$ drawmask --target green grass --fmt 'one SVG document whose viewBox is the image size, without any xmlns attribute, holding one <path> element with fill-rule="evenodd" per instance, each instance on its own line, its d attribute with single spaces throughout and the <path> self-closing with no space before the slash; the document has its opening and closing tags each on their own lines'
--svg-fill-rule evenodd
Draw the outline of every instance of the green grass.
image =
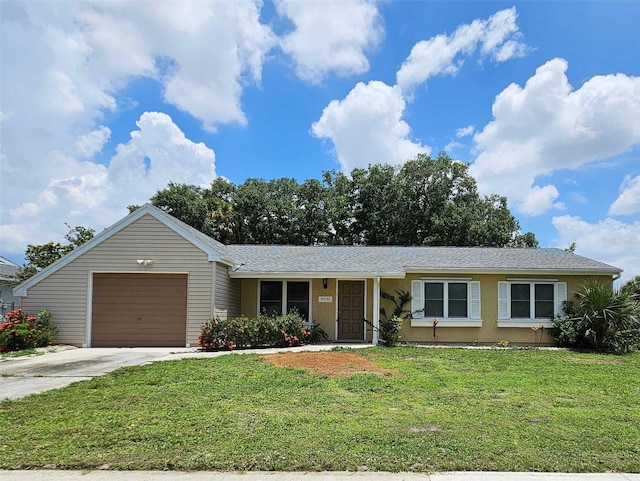
<svg viewBox="0 0 640 481">
<path fill-rule="evenodd" d="M 33 348 L 28 348 L 30 349 L 26 349 L 20 350 L 0 353 L 0 361 L 6 358 L 10 358 L 23 357 L 33 355 L 39 355 L 44 354 Z"/>
<path fill-rule="evenodd" d="M 401 375 L 386 377 L 363 373 L 340 379 L 309 376 L 304 370 L 277 368 L 256 355 L 231 355 L 213 359 L 174 361 L 118 370 L 110 375 L 38 395 L 0 403 L 0 468 L 30 468 L 53 464 L 60 468 L 92 468 L 106 463 L 113 469 L 251 470 L 356 470 L 363 465 L 372 470 L 479 470 L 596 472 L 607 471 L 640 472 L 640 353 L 620 357 L 564 351 L 431 349 L 403 347 L 391 349 L 375 348 L 356 351 Z"/>
</svg>

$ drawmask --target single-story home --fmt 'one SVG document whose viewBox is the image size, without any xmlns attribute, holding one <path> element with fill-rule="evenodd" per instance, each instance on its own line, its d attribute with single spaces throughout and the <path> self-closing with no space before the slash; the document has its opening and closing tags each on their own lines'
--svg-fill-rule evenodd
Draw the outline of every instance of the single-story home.
<svg viewBox="0 0 640 481">
<path fill-rule="evenodd" d="M 401 332 L 402 341 L 456 343 L 535 343 L 539 326 L 550 327 L 550 316 L 561 312 L 563 302 L 589 277 L 610 283 L 620 275 L 621 269 L 559 249 L 545 248 L 507 248 L 342 246 L 223 245 L 148 203 L 119 221 L 14 289 L 23 309 L 32 313 L 48 307 L 58 330 L 56 342 L 88 347 L 115 346 L 197 346 L 201 323 L 213 317 L 254 316 L 263 310 L 281 313 L 295 307 L 309 323 L 316 321 L 334 341 L 378 342 L 378 331 L 370 327 L 379 325 L 381 306 L 390 312 L 394 306 L 379 293 L 412 292 L 411 318 L 404 321 Z M 543 342 L 552 341 L 546 333 Z"/>
</svg>

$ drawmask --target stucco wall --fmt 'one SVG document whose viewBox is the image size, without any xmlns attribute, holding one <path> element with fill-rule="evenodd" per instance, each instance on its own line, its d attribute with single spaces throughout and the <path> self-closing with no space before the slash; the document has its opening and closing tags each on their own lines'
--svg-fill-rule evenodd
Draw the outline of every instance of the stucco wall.
<svg viewBox="0 0 640 481">
<path fill-rule="evenodd" d="M 498 327 L 498 281 L 507 281 L 507 278 L 520 277 L 531 279 L 556 279 L 561 282 L 567 282 L 568 299 L 572 298 L 579 286 L 587 279 L 583 276 L 561 276 L 547 275 L 543 276 L 517 275 L 460 275 L 460 277 L 480 282 L 481 294 L 481 307 L 482 327 L 437 327 L 435 339 L 432 327 L 412 327 L 410 320 L 405 320 L 401 331 L 402 341 L 413 342 L 472 343 L 493 344 L 503 340 L 519 344 L 532 344 L 536 342 L 535 333 L 530 327 L 512 328 Z M 425 274 L 411 274 L 402 280 L 381 280 L 381 290 L 392 293 L 399 289 L 411 291 L 411 281 L 425 277 L 435 278 L 440 277 L 453 278 L 457 276 L 448 276 Z M 542 343 L 551 344 L 553 341 L 547 328 L 542 338 Z M 599 276 L 598 279 L 604 282 L 612 283 L 611 276 Z M 381 300 L 382 306 L 391 306 L 390 301 Z M 540 332 L 538 332 L 538 342 L 540 339 Z"/>
<path fill-rule="evenodd" d="M 573 297 L 575 290 L 588 278 L 583 276 L 564 276 L 546 275 L 542 276 L 518 275 L 461 275 L 456 277 L 480 281 L 481 297 L 481 316 L 483 321 L 481 327 L 437 327 L 435 339 L 432 327 L 412 327 L 410 320 L 404 321 L 401 332 L 401 340 L 407 342 L 485 344 L 494 344 L 504 340 L 514 344 L 532 344 L 540 341 L 540 331 L 536 335 L 530 327 L 512 328 L 498 327 L 498 282 L 515 277 L 522 277 L 528 279 L 556 279 L 567 284 L 568 298 Z M 329 335 L 332 340 L 336 339 L 336 327 L 337 279 L 328 279 L 327 289 L 324 289 L 321 279 L 312 279 L 312 317 Z M 257 311 L 259 279 L 243 279 L 241 310 L 244 315 L 255 316 Z M 380 290 L 393 294 L 398 290 L 411 291 L 411 281 L 426 277 L 433 278 L 437 277 L 456 278 L 450 275 L 410 274 L 404 279 L 381 279 Z M 365 315 L 368 320 L 373 320 L 373 279 L 367 279 L 365 299 L 366 305 Z M 548 329 L 543 332 L 542 343 L 553 344 Z M 392 302 L 381 299 L 381 306 L 391 313 L 393 306 Z M 319 303 L 318 296 L 332 296 L 332 303 Z M 612 282 L 610 275 L 595 277 L 604 282 Z M 372 329 L 367 326 L 367 341 L 372 339 Z M 407 310 L 412 306 L 406 305 Z"/>
</svg>

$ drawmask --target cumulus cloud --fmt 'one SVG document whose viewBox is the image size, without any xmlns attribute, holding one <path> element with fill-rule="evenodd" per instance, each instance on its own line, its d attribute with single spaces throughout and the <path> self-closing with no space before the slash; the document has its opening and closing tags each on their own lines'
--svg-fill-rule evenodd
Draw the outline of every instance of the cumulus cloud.
<svg viewBox="0 0 640 481">
<path fill-rule="evenodd" d="M 321 118 L 312 125 L 311 131 L 316 137 L 330 139 L 335 147 L 335 151 L 343 171 L 348 172 L 356 167 L 365 167 L 369 164 L 379 163 L 400 164 L 422 152 L 428 153 L 430 149 L 409 139 L 410 127 L 402 118 L 406 105 L 399 89 L 378 81 L 372 81 L 368 83 L 358 83 L 342 101 L 334 100 L 324 109 Z"/>
<path fill-rule="evenodd" d="M 370 68 L 366 53 L 379 45 L 384 33 L 379 12 L 373 2 L 365 0 L 354 0 L 337 2 L 327 1 L 304 2 L 297 0 L 281 0 L 276 2 L 276 8 L 280 16 L 287 17 L 294 25 L 294 30 L 281 38 L 281 46 L 284 52 L 291 56 L 294 62 L 296 74 L 302 79 L 314 83 L 320 82 L 327 74 L 334 73 L 342 76 L 365 73 Z"/>
<path fill-rule="evenodd" d="M 625 270 L 619 282 L 624 282 L 636 275 L 640 275 L 640 221 L 625 223 L 614 219 L 608 218 L 595 223 L 590 223 L 577 216 L 565 215 L 553 217 L 552 223 L 557 232 L 556 242 L 559 247 L 566 247 L 575 241 L 577 245 L 576 253 L 613 265 Z"/>
<path fill-rule="evenodd" d="M 483 192 L 498 192 L 507 196 L 519 212 L 535 216 L 551 209 L 563 208 L 563 204 L 556 201 L 561 194 L 553 184 L 537 185 L 538 178 L 560 169 L 572 169 L 625 152 L 640 143 L 640 77 L 632 77 L 622 74 L 595 76 L 574 91 L 566 76 L 568 64 L 564 59 L 556 58 L 539 67 L 523 87 L 512 83 L 496 97 L 492 110 L 494 119 L 474 135 L 475 150 L 478 154 L 470 169 Z"/>
<path fill-rule="evenodd" d="M 473 125 L 469 125 L 469 126 L 462 128 L 457 129 L 456 132 L 456 136 L 459 138 L 465 137 L 471 135 L 475 130 L 474 126 Z"/>
<path fill-rule="evenodd" d="M 109 139 L 111 135 L 111 130 L 105 126 L 101 126 L 97 129 L 89 132 L 80 136 L 75 143 L 77 155 L 81 157 L 91 157 L 95 154 L 101 151 L 105 144 Z"/>
<path fill-rule="evenodd" d="M 3 252 L 19 254 L 24 251 L 25 243 L 42 243 L 50 241 L 52 233 L 57 233 L 59 240 L 66 232 L 65 222 L 74 225 L 82 225 L 99 230 L 109 225 L 125 214 L 127 205 L 145 203 L 158 190 L 164 188 L 169 181 L 206 186 L 215 176 L 215 152 L 204 144 L 191 141 L 167 114 L 156 112 L 145 112 L 136 123 L 137 129 L 131 132 L 129 141 L 118 145 L 108 165 L 99 164 L 59 153 L 53 153 L 33 176 L 44 183 L 44 187 L 30 200 L 16 204 L 4 215 L 0 228 Z M 3 180 L 3 189 L 20 181 L 20 173 L 13 173 Z"/>
<path fill-rule="evenodd" d="M 237 2 L 200 1 L 196 2 L 2 2 L 0 41 L 2 48 L 1 90 L 12 94 L 0 96 L 2 117 L 0 167 L 0 223 L 2 227 L 2 254 L 22 256 L 26 235 L 31 243 L 46 242 L 65 233 L 64 221 L 99 228 L 123 214 L 128 203 L 141 203 L 170 180 L 200 183 L 213 174 L 213 152 L 203 145 L 190 143 L 168 117 L 157 114 L 145 114 L 139 119 L 136 137 L 121 146 L 110 168 L 94 161 L 113 136 L 106 120 L 127 101 L 120 95 L 134 80 L 144 77 L 159 83 L 164 100 L 200 120 L 205 128 L 212 130 L 221 123 L 247 123 L 241 104 L 243 88 L 261 83 L 262 63 L 277 41 L 270 28 L 260 22 L 260 0 Z M 116 177 L 130 177 L 125 191 L 113 182 Z"/>
<path fill-rule="evenodd" d="M 527 50 L 526 45 L 520 41 L 521 34 L 516 23 L 517 15 L 516 8 L 512 8 L 499 11 L 486 20 L 477 19 L 469 24 L 460 25 L 452 35 L 442 34 L 416 43 L 409 56 L 404 62 L 397 73 L 397 83 L 406 94 L 410 94 L 416 87 L 424 83 L 430 78 L 437 75 L 452 75 L 458 72 L 464 62 L 463 56 L 468 56 L 479 50 L 482 57 L 488 57 L 497 62 L 503 62 L 512 58 L 523 56 Z"/>
<path fill-rule="evenodd" d="M 625 178 L 620 188 L 620 194 L 616 200 L 612 204 L 609 209 L 609 215 L 629 215 L 631 214 L 640 213 L 640 175 L 635 177 L 628 175 Z"/>
<path fill-rule="evenodd" d="M 331 140 L 343 171 L 349 171 L 354 167 L 365 167 L 369 164 L 380 163 L 400 164 L 422 152 L 429 153 L 431 148 L 411 139 L 411 128 L 403 118 L 407 102 L 412 100 L 412 90 L 436 74 L 453 74 L 458 71 L 463 62 L 462 56 L 468 56 L 479 50 L 482 57 L 489 57 L 496 61 L 502 61 L 525 54 L 526 46 L 518 41 L 521 35 L 516 22 L 516 9 L 501 10 L 486 20 L 478 20 L 459 26 L 452 36 L 442 34 L 417 43 L 396 74 L 397 85 L 390 86 L 380 81 L 371 81 L 366 84 L 358 83 L 343 100 L 333 100 L 324 110 L 320 119 L 312 125 L 311 132 L 317 137 Z M 455 132 L 458 138 L 470 135 L 474 132 L 474 127 L 470 125 Z M 450 142 L 445 149 L 454 149 L 463 146 L 457 142 Z"/>
</svg>

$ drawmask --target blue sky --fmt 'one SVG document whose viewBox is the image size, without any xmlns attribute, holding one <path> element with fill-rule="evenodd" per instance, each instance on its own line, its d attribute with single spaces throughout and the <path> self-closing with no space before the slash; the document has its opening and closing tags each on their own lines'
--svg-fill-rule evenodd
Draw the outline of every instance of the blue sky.
<svg viewBox="0 0 640 481">
<path fill-rule="evenodd" d="M 1 28 L 0 112 L 1 132 L 0 255 L 22 264 L 25 245 L 63 239 L 67 224 L 103 229 L 126 214 L 126 205 L 143 203 L 170 181 L 207 185 L 217 175 L 239 184 L 249 177 L 319 178 L 324 169 L 348 171 L 355 167 L 384 162 L 398 165 L 420 152 L 447 151 L 453 158 L 469 163 L 483 194 L 505 194 L 524 231 L 533 230 L 544 247 L 565 247 L 576 241 L 578 253 L 622 267 L 626 278 L 640 274 L 640 23 L 640 2 L 481 2 L 375 1 L 179 2 L 10 2 L 0 2 Z"/>
</svg>

